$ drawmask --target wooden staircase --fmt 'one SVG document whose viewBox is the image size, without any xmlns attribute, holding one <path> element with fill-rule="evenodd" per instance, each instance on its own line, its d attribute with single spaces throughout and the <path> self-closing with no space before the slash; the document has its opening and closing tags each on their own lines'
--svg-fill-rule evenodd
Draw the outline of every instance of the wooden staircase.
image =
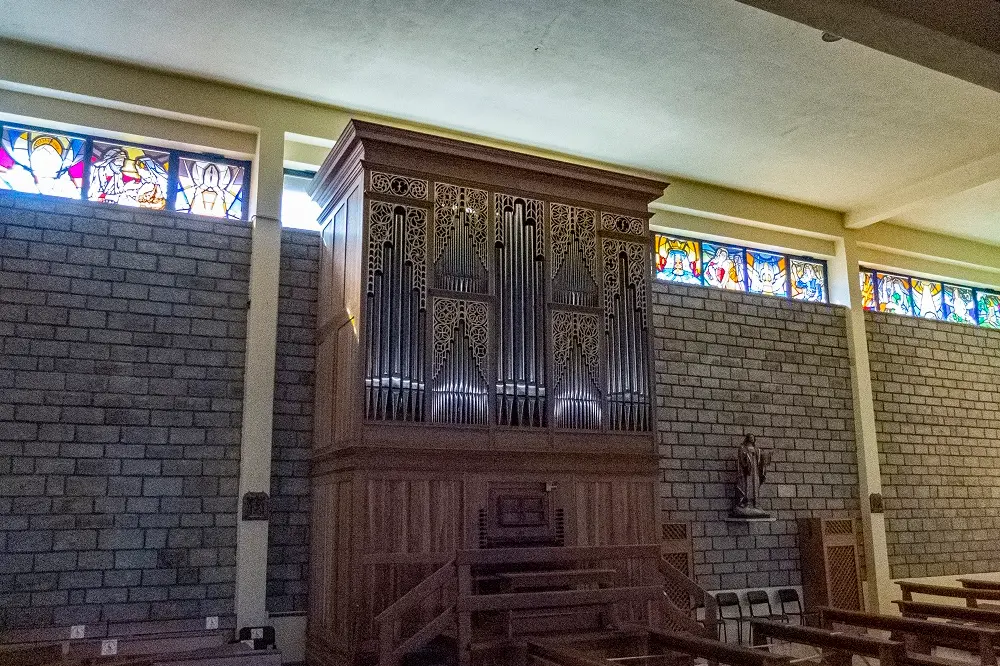
<svg viewBox="0 0 1000 666">
<path fill-rule="evenodd" d="M 462 551 L 374 618 L 379 638 L 375 656 L 379 666 L 399 666 L 407 656 L 417 654 L 435 639 L 439 646 L 453 646 L 454 661 L 460 666 L 479 664 L 525 664 L 529 640 L 536 637 L 592 636 L 605 638 L 628 622 L 677 631 L 703 638 L 715 638 L 717 612 L 713 598 L 680 572 L 662 560 L 657 545 L 634 546 L 505 548 Z M 428 618 L 414 630 L 411 620 L 416 616 Z M 700 607 L 702 620 L 696 619 Z"/>
</svg>

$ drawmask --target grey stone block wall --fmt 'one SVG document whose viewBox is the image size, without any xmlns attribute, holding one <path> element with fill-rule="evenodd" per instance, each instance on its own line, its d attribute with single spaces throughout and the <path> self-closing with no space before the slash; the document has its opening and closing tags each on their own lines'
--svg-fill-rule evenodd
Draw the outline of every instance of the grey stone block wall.
<svg viewBox="0 0 1000 666">
<path fill-rule="evenodd" d="M 890 570 L 894 578 L 1000 571 L 1000 403 L 1000 331 L 880 313 L 868 312 L 866 319 L 883 489 Z"/>
<path fill-rule="evenodd" d="M 221 615 L 221 626 L 232 626 L 237 492 L 250 242 L 249 224 L 35 197 L 0 191 L 0 515 L 0 620 L 9 628 Z"/>
<path fill-rule="evenodd" d="M 658 282 L 653 287 L 652 318 L 660 465 L 662 469 L 661 499 L 665 519 L 689 521 L 693 527 L 696 580 L 707 589 L 733 589 L 801 584 L 796 519 L 805 516 L 858 516 L 857 467 L 845 312 L 838 307 Z M 778 518 L 772 523 L 741 524 L 724 522 L 734 500 L 735 450 L 745 433 L 752 433 L 772 454 L 772 468 L 762 489 L 763 506 Z"/>
<path fill-rule="evenodd" d="M 287 229 L 282 231 L 282 247 L 278 320 L 271 493 L 272 499 L 268 554 L 267 607 L 272 612 L 305 611 L 307 590 L 309 502 L 309 454 L 311 449 L 315 352 L 314 344 L 320 240 L 319 233 Z"/>
</svg>

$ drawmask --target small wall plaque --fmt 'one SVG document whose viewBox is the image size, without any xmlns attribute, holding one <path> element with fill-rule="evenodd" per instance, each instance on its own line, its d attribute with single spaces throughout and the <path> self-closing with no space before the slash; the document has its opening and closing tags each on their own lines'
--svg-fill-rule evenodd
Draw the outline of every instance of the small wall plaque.
<svg viewBox="0 0 1000 666">
<path fill-rule="evenodd" d="M 870 500 L 870 512 L 874 514 L 880 514 L 884 513 L 884 509 L 883 496 L 879 493 L 872 493 L 869 498 Z"/>
<path fill-rule="evenodd" d="M 243 498 L 242 513 L 242 520 L 246 521 L 259 520 L 265 521 L 269 519 L 269 497 L 267 493 L 261 492 L 249 492 L 244 494 Z"/>
</svg>

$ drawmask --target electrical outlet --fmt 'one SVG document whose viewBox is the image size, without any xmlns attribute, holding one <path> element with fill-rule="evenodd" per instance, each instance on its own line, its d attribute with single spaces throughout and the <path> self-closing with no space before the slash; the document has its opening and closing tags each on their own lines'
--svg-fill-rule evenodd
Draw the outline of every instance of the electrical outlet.
<svg viewBox="0 0 1000 666">
<path fill-rule="evenodd" d="M 118 651 L 118 639 L 104 639 L 101 644 L 101 656 L 110 656 L 117 655 Z"/>
<path fill-rule="evenodd" d="M 72 625 L 70 632 L 70 639 L 83 639 L 85 636 L 85 625 Z"/>
<path fill-rule="evenodd" d="M 219 627 L 219 616 L 207 616 L 205 619 L 205 630 L 217 630 Z"/>
</svg>

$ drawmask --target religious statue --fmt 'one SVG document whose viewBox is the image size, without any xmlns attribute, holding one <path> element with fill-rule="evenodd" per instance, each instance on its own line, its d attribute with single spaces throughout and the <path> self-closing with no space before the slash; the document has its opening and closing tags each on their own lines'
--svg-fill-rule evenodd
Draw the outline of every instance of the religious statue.
<svg viewBox="0 0 1000 666">
<path fill-rule="evenodd" d="M 737 450 L 736 504 L 731 513 L 731 517 L 738 518 L 756 519 L 770 518 L 769 514 L 758 506 L 760 485 L 765 481 L 766 469 L 770 461 L 770 454 L 756 445 L 754 434 L 747 434 Z"/>
</svg>

